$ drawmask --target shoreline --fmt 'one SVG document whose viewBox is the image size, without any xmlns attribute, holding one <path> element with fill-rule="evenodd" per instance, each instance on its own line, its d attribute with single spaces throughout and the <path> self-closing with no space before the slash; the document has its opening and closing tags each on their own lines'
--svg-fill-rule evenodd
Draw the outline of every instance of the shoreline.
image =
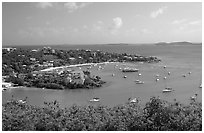
<svg viewBox="0 0 204 133">
<path fill-rule="evenodd" d="M 52 67 L 41 70 L 39 71 L 44 72 L 54 70 L 64 68 L 68 68 L 79 67 L 88 66 L 99 65 L 103 65 L 111 63 L 120 63 L 118 62 L 102 62 L 100 63 L 88 63 L 78 64 L 66 66 L 54 67 Z"/>
</svg>

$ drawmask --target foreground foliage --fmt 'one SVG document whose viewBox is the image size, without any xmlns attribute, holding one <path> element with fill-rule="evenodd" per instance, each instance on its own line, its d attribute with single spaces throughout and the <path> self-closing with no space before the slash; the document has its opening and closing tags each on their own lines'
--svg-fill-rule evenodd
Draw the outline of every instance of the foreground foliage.
<svg viewBox="0 0 204 133">
<path fill-rule="evenodd" d="M 127 103 L 110 108 L 106 106 L 100 105 L 92 105 L 82 106 L 72 105 L 71 107 L 63 109 L 59 107 L 59 103 L 55 101 L 54 102 L 46 103 L 44 107 L 38 107 L 26 104 L 20 103 L 16 100 L 12 100 L 3 105 L 2 110 L 2 131 L 9 131 L 20 130 L 29 131 L 33 130 L 36 131 L 62 131 L 66 130 L 75 131 L 87 130 L 92 131 L 121 131 L 125 130 L 134 131 L 150 131 L 154 130 L 167 131 L 179 131 L 177 130 L 185 131 L 194 130 L 192 131 L 202 130 L 202 107 L 201 103 L 192 102 L 188 105 L 183 105 L 177 102 L 171 103 L 164 101 L 158 98 L 152 97 L 148 103 L 144 107 L 137 103 Z"/>
</svg>

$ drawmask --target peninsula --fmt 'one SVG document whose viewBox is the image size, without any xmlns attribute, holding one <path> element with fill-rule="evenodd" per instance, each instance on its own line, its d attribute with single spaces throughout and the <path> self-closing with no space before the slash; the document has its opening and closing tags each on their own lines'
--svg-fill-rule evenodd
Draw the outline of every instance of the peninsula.
<svg viewBox="0 0 204 133">
<path fill-rule="evenodd" d="M 149 57 L 138 55 L 134 55 L 123 53 L 122 54 L 105 52 L 98 50 L 86 50 L 82 49 L 72 50 L 61 50 L 53 49 L 50 47 L 45 47 L 41 49 L 32 49 L 10 48 L 3 48 L 2 55 L 2 67 L 3 83 L 10 83 L 14 85 L 19 86 L 36 87 L 45 89 L 66 89 L 87 88 L 91 88 L 103 86 L 101 85 L 105 83 L 99 76 L 92 76 L 90 70 L 76 70 L 72 69 L 73 67 L 90 66 L 90 67 L 96 64 L 114 62 L 145 62 L 149 63 L 154 62 L 158 62 L 161 60 L 156 57 L 150 56 Z"/>
</svg>

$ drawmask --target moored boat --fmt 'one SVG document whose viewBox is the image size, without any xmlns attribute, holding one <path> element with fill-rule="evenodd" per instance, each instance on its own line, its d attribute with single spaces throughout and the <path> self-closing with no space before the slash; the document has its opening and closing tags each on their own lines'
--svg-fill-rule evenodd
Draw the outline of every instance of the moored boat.
<svg viewBox="0 0 204 133">
<path fill-rule="evenodd" d="M 137 103 L 138 101 L 138 99 L 136 98 L 134 98 L 130 100 L 130 103 Z"/>
<path fill-rule="evenodd" d="M 144 84 L 144 81 L 136 80 L 136 82 L 135 80 L 136 84 Z"/>
<path fill-rule="evenodd" d="M 167 87 L 163 90 L 162 91 L 163 93 L 168 92 L 172 92 L 172 88 L 171 87 Z"/>
<path fill-rule="evenodd" d="M 138 72 L 139 70 L 140 69 L 125 67 L 127 68 L 122 69 L 122 72 Z"/>
<path fill-rule="evenodd" d="M 88 101 L 93 102 L 99 102 L 100 100 L 101 99 L 96 97 L 90 100 Z"/>
</svg>

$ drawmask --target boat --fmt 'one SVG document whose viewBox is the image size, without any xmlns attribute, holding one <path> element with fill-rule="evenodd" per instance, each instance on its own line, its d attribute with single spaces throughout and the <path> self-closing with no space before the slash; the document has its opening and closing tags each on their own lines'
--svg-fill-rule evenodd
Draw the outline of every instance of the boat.
<svg viewBox="0 0 204 133">
<path fill-rule="evenodd" d="M 198 94 L 194 94 L 196 95 L 190 97 L 191 100 L 195 100 L 197 98 Z"/>
<path fill-rule="evenodd" d="M 144 84 L 144 81 L 136 80 L 136 82 L 135 80 L 136 84 Z"/>
<path fill-rule="evenodd" d="M 202 84 L 200 84 L 199 88 L 202 88 Z"/>
<path fill-rule="evenodd" d="M 138 99 L 136 98 L 132 98 L 134 99 L 130 99 L 130 103 L 137 103 L 138 101 Z"/>
<path fill-rule="evenodd" d="M 96 97 L 90 100 L 88 101 L 93 102 L 99 102 L 100 100 L 101 99 Z"/>
<path fill-rule="evenodd" d="M 140 69 L 125 67 L 127 68 L 122 69 L 122 72 L 138 72 L 139 70 Z"/>
<path fill-rule="evenodd" d="M 127 76 L 123 76 L 123 78 L 127 78 Z"/>
<path fill-rule="evenodd" d="M 168 72 L 168 75 L 170 75 L 170 72 Z"/>
<path fill-rule="evenodd" d="M 172 88 L 171 87 L 167 87 L 163 90 L 162 91 L 163 93 L 168 92 L 172 92 Z"/>
<path fill-rule="evenodd" d="M 159 77 L 159 74 L 157 74 L 156 77 Z"/>
<path fill-rule="evenodd" d="M 26 102 L 26 100 L 18 100 L 19 103 L 25 104 Z"/>
</svg>

